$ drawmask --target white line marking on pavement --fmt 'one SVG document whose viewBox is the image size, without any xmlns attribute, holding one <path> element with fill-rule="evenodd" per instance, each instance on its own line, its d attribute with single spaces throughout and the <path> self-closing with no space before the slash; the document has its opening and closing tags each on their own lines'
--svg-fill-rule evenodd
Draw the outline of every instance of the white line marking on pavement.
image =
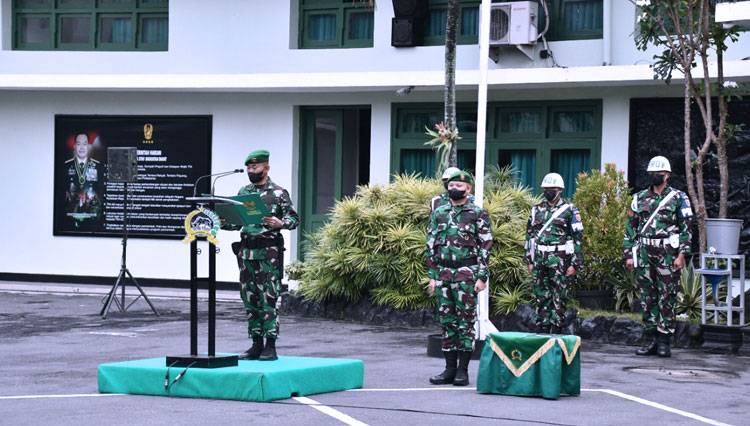
<svg viewBox="0 0 750 426">
<path fill-rule="evenodd" d="M 636 402 L 673 413 L 705 423 L 717 426 L 731 426 L 731 425 L 688 412 L 673 408 L 665 405 L 627 394 L 609 389 L 581 389 L 581 391 L 596 392 L 602 392 L 616 396 Z"/>
<path fill-rule="evenodd" d="M 454 391 L 467 390 L 476 391 L 476 388 L 462 387 L 432 387 L 428 388 L 371 388 L 351 389 L 346 392 L 397 392 L 420 391 Z"/>
<path fill-rule="evenodd" d="M 0 400 L 9 399 L 27 399 L 50 398 L 69 398 L 90 397 L 115 396 L 126 395 L 124 394 L 113 393 L 111 394 L 100 394 L 78 394 L 56 395 L 32 395 L 10 396 L 0 396 Z"/>
<path fill-rule="evenodd" d="M 353 426 L 368 426 L 367 424 L 359 421 L 339 411 L 327 406 L 323 405 L 316 401 L 309 398 L 303 397 L 293 397 L 292 399 L 296 400 L 296 401 L 309 406 L 342 422 L 348 425 Z"/>
</svg>

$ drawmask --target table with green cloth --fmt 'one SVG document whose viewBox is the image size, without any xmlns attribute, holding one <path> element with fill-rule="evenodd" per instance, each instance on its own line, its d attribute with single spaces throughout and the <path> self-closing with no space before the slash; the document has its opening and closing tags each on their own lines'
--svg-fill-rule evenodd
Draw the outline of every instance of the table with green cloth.
<svg viewBox="0 0 750 426">
<path fill-rule="evenodd" d="M 514 332 L 500 332 L 487 335 L 481 357 L 477 381 L 477 391 L 481 393 L 527 396 L 540 396 L 551 399 L 557 399 L 560 394 L 580 395 L 580 337 L 569 335 L 556 335 Z"/>
</svg>

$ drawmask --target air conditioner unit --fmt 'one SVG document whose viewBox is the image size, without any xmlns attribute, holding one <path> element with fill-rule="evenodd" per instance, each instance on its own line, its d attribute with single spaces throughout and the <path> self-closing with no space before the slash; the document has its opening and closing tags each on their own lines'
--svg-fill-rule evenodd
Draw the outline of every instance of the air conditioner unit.
<svg viewBox="0 0 750 426">
<path fill-rule="evenodd" d="M 518 1 L 516 2 L 494 3 L 491 6 L 490 41 L 490 46 L 511 45 L 528 45 L 535 44 L 538 36 L 537 22 L 538 10 L 538 5 L 536 1 Z"/>
</svg>

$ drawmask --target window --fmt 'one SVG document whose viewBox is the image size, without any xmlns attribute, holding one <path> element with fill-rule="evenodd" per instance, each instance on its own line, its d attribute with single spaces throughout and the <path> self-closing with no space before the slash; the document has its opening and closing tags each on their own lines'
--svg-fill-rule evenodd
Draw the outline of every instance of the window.
<svg viewBox="0 0 750 426">
<path fill-rule="evenodd" d="M 546 0 L 550 16 L 550 26 L 546 39 L 554 41 L 602 38 L 603 22 L 603 0 Z M 544 8 L 539 4 L 538 28 L 540 33 L 545 28 L 546 20 Z"/>
<path fill-rule="evenodd" d="M 566 184 L 563 196 L 570 197 L 575 191 L 575 183 L 578 173 L 597 167 L 600 162 L 601 128 L 601 101 L 549 101 L 539 102 L 488 103 L 488 126 L 485 161 L 487 165 L 505 166 L 510 164 L 518 170 L 517 181 L 537 191 L 543 176 L 551 171 L 562 174 Z M 424 144 L 428 139 L 424 126 L 432 127 L 443 119 L 442 105 L 438 104 L 396 104 L 393 111 L 393 130 L 391 160 L 392 173 L 419 173 L 423 176 L 434 176 L 436 168 L 435 152 Z M 460 139 L 459 145 L 458 166 L 473 171 L 475 164 L 476 128 L 477 122 L 476 105 L 460 104 L 456 107 Z"/>
<path fill-rule="evenodd" d="M 482 0 L 469 0 L 467 1 L 461 1 L 459 13 L 458 24 L 457 44 L 478 44 L 479 20 L 479 7 Z M 431 0 L 429 12 L 425 22 L 425 45 L 443 45 L 445 42 L 445 33 L 447 17 L 448 0 Z"/>
<path fill-rule="evenodd" d="M 373 47 L 374 14 L 372 9 L 365 3 L 355 2 L 351 0 L 300 0 L 300 21 L 299 26 L 300 30 L 299 43 L 299 48 L 344 48 Z"/>
<path fill-rule="evenodd" d="M 155 50 L 166 51 L 168 46 L 168 0 L 13 0 L 13 48 L 17 50 Z"/>
</svg>

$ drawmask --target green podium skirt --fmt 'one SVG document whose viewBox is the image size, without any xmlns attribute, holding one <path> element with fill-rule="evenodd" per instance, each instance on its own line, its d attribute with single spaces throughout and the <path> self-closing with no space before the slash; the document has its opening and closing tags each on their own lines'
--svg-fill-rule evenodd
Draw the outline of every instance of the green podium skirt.
<svg viewBox="0 0 750 426">
<path fill-rule="evenodd" d="M 477 391 L 481 393 L 527 396 L 540 396 L 551 399 L 557 399 L 560 394 L 580 395 L 580 337 L 564 335 L 542 335 L 530 333 L 511 332 L 489 333 L 481 357 L 477 381 Z"/>
</svg>

